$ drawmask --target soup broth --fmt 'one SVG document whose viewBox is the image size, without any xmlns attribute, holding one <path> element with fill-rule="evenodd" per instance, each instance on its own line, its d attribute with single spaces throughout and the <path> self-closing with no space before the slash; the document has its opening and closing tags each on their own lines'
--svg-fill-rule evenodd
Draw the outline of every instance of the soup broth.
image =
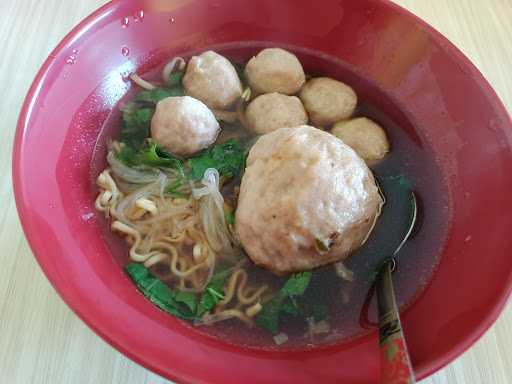
<svg viewBox="0 0 512 384">
<path fill-rule="evenodd" d="M 375 86 L 361 77 L 356 70 L 336 60 L 314 52 L 287 48 L 296 54 L 303 65 L 306 74 L 328 76 L 351 85 L 359 96 L 359 102 L 354 117 L 367 117 L 380 124 L 385 130 L 391 144 L 391 150 L 384 159 L 370 168 L 377 178 L 400 175 L 405 176 L 411 183 L 419 202 L 419 220 L 413 236 L 400 251 L 397 270 L 394 274 L 395 289 L 401 310 L 412 304 L 426 287 L 434 272 L 443 246 L 449 220 L 447 195 L 440 171 L 427 142 L 390 98 Z M 305 301 L 313 303 L 321 301 L 319 321 L 313 320 L 317 327 L 325 327 L 318 332 L 305 319 L 286 315 L 281 316 L 279 332 L 286 334 L 287 341 L 278 347 L 272 334 L 256 326 L 248 327 L 236 318 L 195 327 L 199 332 L 227 342 L 261 348 L 302 348 L 347 341 L 372 331 L 376 322 L 375 299 L 368 296 L 374 280 L 375 272 L 383 259 L 381 245 L 386 242 L 386 228 L 381 227 L 378 222 L 366 243 L 343 263 L 353 274 L 353 281 L 342 280 L 330 265 L 313 270 Z M 108 140 L 119 137 L 122 117 L 117 107 L 107 121 L 99 138 L 93 161 L 91 178 L 95 184 L 99 173 L 104 169 Z M 284 285 L 288 277 L 279 277 L 268 271 L 258 267 L 246 260 L 243 265 L 252 284 L 258 286 L 267 285 L 270 290 L 277 290 Z M 109 220 L 104 221 L 104 235 L 121 267 L 131 263 L 126 243 L 111 232 Z M 236 63 L 244 63 L 262 48 L 256 44 L 252 46 L 213 47 L 214 50 Z M 250 141 L 255 136 L 239 123 L 224 123 L 216 143 L 223 143 L 232 138 Z M 235 206 L 240 178 L 235 177 L 222 186 L 221 191 L 225 199 L 231 206 Z M 157 67 L 141 75 L 148 81 L 160 81 L 162 67 Z M 129 102 L 140 89 L 134 86 L 120 102 L 120 107 Z M 159 273 L 154 267 L 152 272 Z"/>
</svg>

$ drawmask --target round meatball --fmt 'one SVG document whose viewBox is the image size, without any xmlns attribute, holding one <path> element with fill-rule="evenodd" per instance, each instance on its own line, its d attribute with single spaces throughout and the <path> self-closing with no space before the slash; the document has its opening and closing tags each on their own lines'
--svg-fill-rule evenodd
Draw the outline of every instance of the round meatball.
<svg viewBox="0 0 512 384">
<path fill-rule="evenodd" d="M 215 142 L 220 130 L 219 124 L 213 114 L 207 106 L 200 101 L 188 96 L 181 97 L 169 97 L 162 100 L 157 104 L 156 109 L 151 122 L 151 135 L 154 141 L 162 148 L 176 155 L 185 156 L 191 155 L 209 146 Z"/>
<path fill-rule="evenodd" d="M 253 262 L 280 275 L 291 272 L 307 270 L 344 259 L 362 245 L 371 229 L 383 203 L 371 172 L 362 159 L 349 147 L 329 133 L 309 126 L 291 128 L 281 128 L 271 133 L 261 136 L 251 149 L 247 161 L 247 166 L 241 184 L 236 215 L 236 233 L 243 247 Z"/>
<path fill-rule="evenodd" d="M 384 129 L 379 125 L 367 118 L 362 117 L 346 121 L 342 121 L 335 124 L 331 132 L 349 146 L 356 151 L 356 153 L 369 163 L 372 163 L 382 159 L 389 151 L 389 143 Z"/>
<path fill-rule="evenodd" d="M 303 85 L 305 81 L 305 74 L 301 64 L 295 55 L 285 50 L 278 48 L 269 48 L 263 50 L 256 56 L 250 59 L 245 68 L 245 74 L 252 90 L 257 94 L 276 92 L 289 95 L 297 93 Z"/>
<path fill-rule="evenodd" d="M 212 51 L 207 51 L 198 56 L 193 56 L 190 60 L 187 66 L 186 72 L 183 78 L 183 83 L 186 94 L 204 102 L 207 106 L 213 109 L 228 109 L 242 94 L 242 84 L 234 67 L 226 58 Z"/>
<path fill-rule="evenodd" d="M 339 81 L 329 78 L 321 77 L 309 80 L 302 89 L 300 93 L 300 97 L 308 113 L 311 120 L 315 125 L 323 127 L 328 126 L 337 122 L 351 117 L 357 105 L 357 96 L 353 89 L 347 85 Z"/>
<path fill-rule="evenodd" d="M 308 123 L 308 117 L 303 105 L 299 98 L 294 96 L 289 96 L 277 93 L 271 93 L 258 96 L 247 107 L 245 116 L 248 125 L 250 129 L 259 134 L 269 133 L 279 128 L 287 127 L 294 127 Z"/>
</svg>

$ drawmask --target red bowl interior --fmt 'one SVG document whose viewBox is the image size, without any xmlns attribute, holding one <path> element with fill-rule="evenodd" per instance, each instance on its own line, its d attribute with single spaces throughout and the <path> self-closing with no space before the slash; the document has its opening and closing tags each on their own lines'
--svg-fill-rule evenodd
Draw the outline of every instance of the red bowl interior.
<svg viewBox="0 0 512 384">
<path fill-rule="evenodd" d="M 512 184 L 512 133 L 510 117 L 491 88 L 474 66 L 447 40 L 413 15 L 387 1 L 367 0 L 356 1 L 324 0 L 321 5 L 307 0 L 208 1 L 126 0 L 111 2 L 83 21 L 58 45 L 38 73 L 23 106 L 16 135 L 13 170 L 16 199 L 24 230 L 41 267 L 64 300 L 91 328 L 126 355 L 149 368 L 178 382 L 203 383 L 308 383 L 318 380 L 327 383 L 372 383 L 378 381 L 379 367 L 376 332 L 347 343 L 309 351 L 267 352 L 228 344 L 203 336 L 152 306 L 138 293 L 119 268 L 101 234 L 101 221 L 94 210 L 94 191 L 89 173 L 93 151 L 101 126 L 116 103 L 129 88 L 125 76 L 137 69 L 151 68 L 175 53 L 237 43 L 242 46 L 269 45 L 303 47 L 337 59 L 355 76 L 365 80 L 364 95 L 396 119 L 407 121 L 432 149 L 446 183 L 451 219 L 439 266 L 426 290 L 402 315 L 414 368 L 419 379 L 435 371 L 467 349 L 494 321 L 506 302 L 512 284 L 512 243 L 509 234 L 512 223 L 512 210 L 507 210 L 509 188 Z"/>
</svg>

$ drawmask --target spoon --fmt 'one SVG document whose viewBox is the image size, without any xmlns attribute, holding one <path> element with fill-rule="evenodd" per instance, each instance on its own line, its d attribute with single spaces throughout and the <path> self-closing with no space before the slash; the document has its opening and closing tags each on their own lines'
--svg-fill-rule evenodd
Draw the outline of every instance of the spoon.
<svg viewBox="0 0 512 384">
<path fill-rule="evenodd" d="M 400 212 L 400 217 L 407 221 L 395 228 L 402 231 L 401 241 L 390 258 L 386 260 L 378 273 L 375 286 L 377 295 L 379 322 L 379 334 L 381 369 L 381 384 L 412 384 L 416 382 L 414 376 L 400 320 L 399 311 L 396 302 L 392 279 L 392 273 L 396 266 L 396 257 L 400 250 L 412 234 L 417 216 L 417 200 L 412 190 L 407 189 L 400 199 L 395 195 L 389 203 L 394 204 L 394 213 Z"/>
</svg>

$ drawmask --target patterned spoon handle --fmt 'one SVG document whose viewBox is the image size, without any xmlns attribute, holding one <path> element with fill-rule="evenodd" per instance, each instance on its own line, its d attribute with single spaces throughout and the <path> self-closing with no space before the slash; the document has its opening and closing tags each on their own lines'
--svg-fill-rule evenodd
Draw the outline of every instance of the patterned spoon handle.
<svg viewBox="0 0 512 384">
<path fill-rule="evenodd" d="M 396 303 L 391 274 L 392 272 L 392 262 L 387 262 L 378 275 L 376 288 L 378 304 L 381 374 L 381 384 L 413 384 L 416 382 L 410 361 L 404 336 L 402 330 L 399 314 Z"/>
</svg>

